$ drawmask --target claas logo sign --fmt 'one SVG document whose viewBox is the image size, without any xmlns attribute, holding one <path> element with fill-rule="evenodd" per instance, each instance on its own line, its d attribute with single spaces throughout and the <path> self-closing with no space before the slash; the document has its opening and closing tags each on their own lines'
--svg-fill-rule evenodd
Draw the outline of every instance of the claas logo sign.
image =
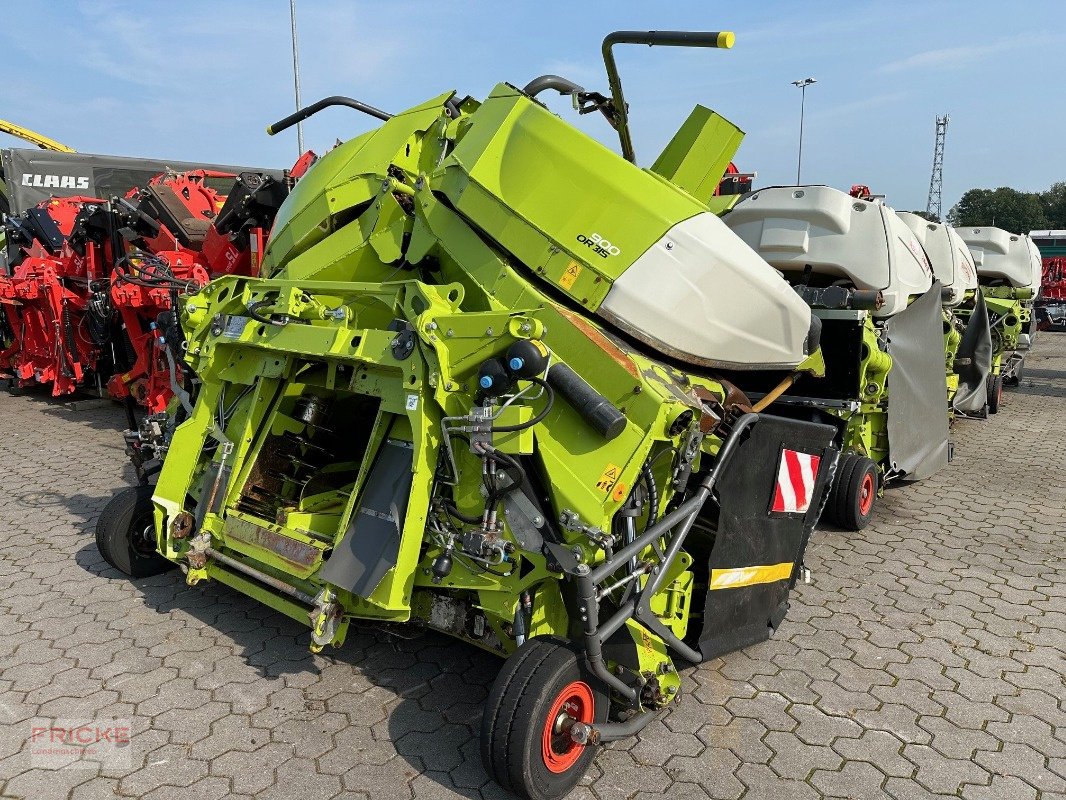
<svg viewBox="0 0 1066 800">
<path fill-rule="evenodd" d="M 86 190 L 90 189 L 90 182 L 88 177 L 80 176 L 45 174 L 33 174 L 27 173 L 22 176 L 21 185 L 29 187 Z"/>
</svg>

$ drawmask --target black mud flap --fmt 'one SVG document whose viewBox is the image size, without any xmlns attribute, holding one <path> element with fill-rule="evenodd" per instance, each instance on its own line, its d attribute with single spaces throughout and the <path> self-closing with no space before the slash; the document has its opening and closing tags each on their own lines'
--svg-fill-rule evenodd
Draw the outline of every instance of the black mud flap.
<svg viewBox="0 0 1066 800">
<path fill-rule="evenodd" d="M 904 480 L 919 480 L 933 474 L 948 463 L 948 419 L 941 284 L 935 281 L 932 288 L 887 322 L 888 340 L 887 349 L 893 360 L 887 379 L 888 392 L 887 429 L 889 445 L 888 468 Z"/>
<path fill-rule="evenodd" d="M 322 580 L 350 591 L 357 596 L 366 598 L 375 590 L 389 569 L 396 565 L 412 482 L 413 451 L 410 443 L 389 439 L 382 446 L 371 469 L 358 506 L 353 513 L 347 531 L 319 573 Z"/>
<path fill-rule="evenodd" d="M 832 444 L 837 431 L 835 427 L 762 414 L 719 479 L 716 490 L 720 511 L 709 563 L 708 587 L 699 650 L 705 660 L 767 639 L 786 614 L 790 589 L 794 586 L 805 548 L 827 497 L 839 451 Z"/>
<path fill-rule="evenodd" d="M 975 306 L 964 331 L 957 351 L 955 371 L 959 377 L 958 390 L 952 403 L 955 411 L 973 416 L 986 416 L 987 380 L 992 364 L 992 342 L 987 308 L 982 294 L 977 291 Z"/>
</svg>

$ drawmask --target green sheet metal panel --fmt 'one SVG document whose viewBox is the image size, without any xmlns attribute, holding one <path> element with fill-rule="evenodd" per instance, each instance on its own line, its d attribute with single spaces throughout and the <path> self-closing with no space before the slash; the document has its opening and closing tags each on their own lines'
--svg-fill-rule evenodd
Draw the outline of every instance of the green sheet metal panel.
<svg viewBox="0 0 1066 800">
<path fill-rule="evenodd" d="M 707 210 L 704 206 L 655 174 L 636 170 L 619 155 L 576 129 L 510 86 L 501 83 L 473 116 L 470 126 L 444 164 L 446 175 L 441 187 L 454 207 L 481 229 L 493 231 L 494 239 L 521 261 L 534 268 L 588 307 L 596 307 L 615 279 L 677 223 Z"/>
<path fill-rule="evenodd" d="M 741 143 L 745 134 L 737 126 L 712 110 L 701 105 L 697 105 L 654 163 L 651 169 L 702 202 L 708 202 L 712 197 Z"/>
</svg>

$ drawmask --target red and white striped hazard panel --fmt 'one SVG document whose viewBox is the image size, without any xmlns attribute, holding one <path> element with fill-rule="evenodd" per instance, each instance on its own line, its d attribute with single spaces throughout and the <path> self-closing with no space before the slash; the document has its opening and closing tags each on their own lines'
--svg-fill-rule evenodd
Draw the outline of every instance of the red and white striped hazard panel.
<svg viewBox="0 0 1066 800">
<path fill-rule="evenodd" d="M 811 502 L 820 461 L 820 456 L 784 449 L 780 461 L 771 511 L 786 513 L 803 513 L 807 511 Z"/>
</svg>

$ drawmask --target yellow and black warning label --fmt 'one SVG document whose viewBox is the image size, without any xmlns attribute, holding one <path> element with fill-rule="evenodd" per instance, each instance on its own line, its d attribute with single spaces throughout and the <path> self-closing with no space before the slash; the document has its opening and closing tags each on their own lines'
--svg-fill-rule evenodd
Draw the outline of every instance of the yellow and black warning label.
<svg viewBox="0 0 1066 800">
<path fill-rule="evenodd" d="M 604 469 L 596 484 L 596 488 L 605 493 L 610 491 L 617 481 L 621 473 L 621 468 L 617 465 L 609 462 Z"/>
<path fill-rule="evenodd" d="M 561 287 L 568 290 L 572 287 L 575 282 L 582 272 L 582 266 L 576 261 L 571 261 L 564 271 L 559 281 Z"/>
</svg>

